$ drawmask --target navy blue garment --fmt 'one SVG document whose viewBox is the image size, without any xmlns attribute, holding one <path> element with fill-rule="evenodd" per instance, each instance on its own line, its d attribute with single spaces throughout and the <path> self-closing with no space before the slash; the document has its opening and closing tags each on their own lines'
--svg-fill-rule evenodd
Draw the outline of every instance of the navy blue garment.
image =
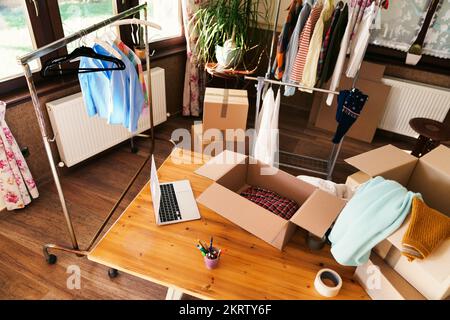
<svg viewBox="0 0 450 320">
<path fill-rule="evenodd" d="M 338 126 L 336 132 L 332 141 L 336 144 L 339 143 L 359 116 L 368 98 L 369 97 L 357 89 L 353 89 L 351 90 L 341 90 L 338 96 L 337 103 L 336 121 L 338 122 Z"/>
</svg>

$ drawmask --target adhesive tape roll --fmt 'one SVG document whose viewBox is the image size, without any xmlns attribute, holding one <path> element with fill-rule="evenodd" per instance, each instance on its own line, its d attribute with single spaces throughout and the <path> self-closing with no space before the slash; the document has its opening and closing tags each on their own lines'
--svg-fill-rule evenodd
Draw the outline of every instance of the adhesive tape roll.
<svg viewBox="0 0 450 320">
<path fill-rule="evenodd" d="M 329 269 L 321 269 L 317 274 L 314 283 L 315 288 L 317 292 L 321 295 L 325 297 L 332 297 L 336 296 L 339 292 L 342 286 L 342 280 L 338 273 L 333 270 Z M 335 285 L 331 287 L 324 283 L 324 280 L 329 280 Z"/>
</svg>

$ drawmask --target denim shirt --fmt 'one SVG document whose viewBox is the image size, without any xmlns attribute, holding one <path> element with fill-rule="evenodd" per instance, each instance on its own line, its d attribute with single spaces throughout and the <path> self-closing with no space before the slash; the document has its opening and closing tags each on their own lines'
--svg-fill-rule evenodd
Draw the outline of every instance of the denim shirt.
<svg viewBox="0 0 450 320">
<path fill-rule="evenodd" d="M 114 44 L 114 49 L 121 54 L 122 60 L 126 66 L 125 70 L 109 70 L 87 73 L 80 73 L 79 77 L 80 84 L 89 117 L 96 115 L 106 119 L 108 124 L 121 124 L 133 133 L 137 130 L 137 123 L 142 106 L 144 102 L 144 96 L 136 70 L 131 62 Z M 80 61 L 80 68 L 110 68 L 114 67 L 114 63 L 107 61 L 85 57 L 82 57 Z M 93 49 L 96 53 L 108 56 L 112 55 L 99 45 L 94 43 Z"/>
</svg>

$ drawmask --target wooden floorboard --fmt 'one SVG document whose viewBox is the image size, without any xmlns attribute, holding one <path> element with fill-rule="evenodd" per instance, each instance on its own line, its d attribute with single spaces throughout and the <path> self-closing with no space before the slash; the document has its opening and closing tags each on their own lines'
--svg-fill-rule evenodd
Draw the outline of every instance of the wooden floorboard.
<svg viewBox="0 0 450 320">
<path fill-rule="evenodd" d="M 47 265 L 42 256 L 42 244 L 50 242 L 66 245 L 70 243 L 55 187 L 52 182 L 39 186 L 40 197 L 24 209 L 12 212 L 4 211 L 0 213 L 0 299 L 162 299 L 165 295 L 165 288 L 125 274 L 111 280 L 107 277 L 107 268 L 74 255 L 58 252 L 58 263 L 51 266 Z M 136 141 L 140 151 L 136 154 L 131 153 L 127 144 L 123 144 L 77 166 L 64 171 L 62 180 L 66 198 L 81 248 L 86 246 L 116 200 L 148 153 L 149 141 L 138 137 Z M 307 124 L 307 114 L 303 111 L 292 108 L 285 108 L 280 116 L 280 144 L 282 149 L 312 156 L 327 158 L 331 149 L 331 135 L 320 130 L 309 128 Z M 343 159 L 391 142 L 402 148 L 411 148 L 411 142 L 397 141 L 378 135 L 372 144 L 368 144 L 349 139 L 345 140 L 334 176 L 334 181 L 343 182 L 346 176 L 355 171 Z M 194 119 L 190 118 L 174 117 L 156 128 L 156 136 L 168 139 L 174 129 L 181 128 L 189 129 Z M 147 166 L 129 192 L 111 220 L 110 225 L 135 196 L 149 178 L 149 166 Z M 69 265 L 78 265 L 81 270 L 81 290 L 69 290 L 66 285 L 67 275 L 66 270 Z M 161 164 L 171 151 L 171 144 L 158 141 L 155 152 L 157 167 Z M 301 174 L 299 170 L 287 169 L 291 174 Z M 253 121 L 250 117 L 249 124 Z"/>
</svg>

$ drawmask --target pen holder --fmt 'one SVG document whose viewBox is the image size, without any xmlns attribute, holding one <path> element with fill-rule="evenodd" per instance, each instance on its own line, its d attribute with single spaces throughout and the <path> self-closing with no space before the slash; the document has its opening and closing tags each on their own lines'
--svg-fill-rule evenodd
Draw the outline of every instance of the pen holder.
<svg viewBox="0 0 450 320">
<path fill-rule="evenodd" d="M 208 256 L 207 254 L 204 258 L 205 265 L 207 269 L 215 269 L 218 265 L 220 257 L 221 256 L 216 255 L 216 258 L 213 259 L 209 257 Z M 218 252 L 219 251 L 214 248 L 213 249 L 214 252 Z"/>
</svg>

